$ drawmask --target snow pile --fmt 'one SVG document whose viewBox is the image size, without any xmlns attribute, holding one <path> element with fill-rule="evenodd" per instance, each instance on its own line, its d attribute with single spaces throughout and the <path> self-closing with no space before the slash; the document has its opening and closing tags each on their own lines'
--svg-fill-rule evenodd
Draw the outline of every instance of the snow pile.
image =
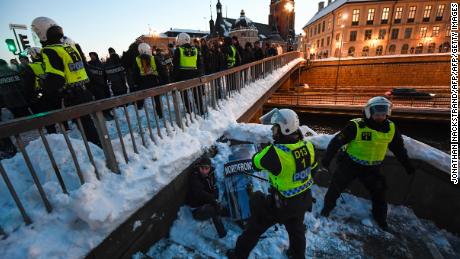
<svg viewBox="0 0 460 259">
<path fill-rule="evenodd" d="M 450 172 L 450 162 L 451 156 L 447 153 L 404 135 L 403 136 L 404 143 L 410 158 L 424 161 L 444 172 Z M 271 125 L 249 124 L 239 124 L 237 125 L 233 125 L 229 127 L 225 134 L 227 138 L 236 139 L 242 141 L 246 141 L 254 143 L 266 143 L 273 142 L 271 130 Z M 326 150 L 329 143 L 335 135 L 327 134 L 318 134 L 307 126 L 303 125 L 301 129 L 304 135 L 307 135 L 307 139 L 313 143 L 316 149 L 322 150 Z M 394 156 L 390 150 L 387 154 Z"/>
<path fill-rule="evenodd" d="M 432 222 L 419 220 L 414 214 L 412 210 L 406 207 L 389 205 L 388 221 L 390 228 L 390 232 L 384 232 L 374 223 L 371 213 L 371 202 L 343 192 L 329 219 L 318 219 L 319 213 L 323 206 L 323 201 L 327 189 L 314 185 L 311 192 L 316 199 L 311 213 L 306 212 L 304 223 L 307 229 L 306 235 L 307 243 L 306 258 L 421 258 L 430 253 L 427 249 L 426 239 L 435 244 L 440 253 L 446 258 L 456 258 L 457 249 L 452 248 L 460 242 L 459 238 L 443 230 L 438 229 Z M 197 221 L 193 218 L 189 207 L 183 206 L 178 213 L 178 218 L 171 228 L 169 237 L 159 241 L 144 254 L 140 252 L 134 255 L 133 259 L 153 258 L 226 258 L 225 253 L 228 249 L 234 248 L 236 241 L 242 230 L 239 226 L 227 218 L 222 219 L 228 232 L 225 238 L 219 239 L 211 220 Z M 278 229 L 271 227 L 262 235 L 249 258 L 286 258 L 286 251 L 289 246 L 289 239 L 284 226 L 278 225 Z M 257 136 L 255 141 L 262 143 L 270 139 L 270 126 L 251 124 L 233 125 L 225 136 L 237 138 L 242 141 L 250 141 L 252 136 Z M 222 201 L 224 164 L 228 162 L 231 154 L 231 148 L 229 143 L 217 143 L 218 153 L 212 160 L 218 183 Z M 253 178 L 253 184 L 257 185 L 261 182 Z"/>
<path fill-rule="evenodd" d="M 0 241 L 0 248 L 3 258 L 81 258 L 96 246 L 120 224 L 181 172 L 194 160 L 232 125 L 236 124 L 236 119 L 257 101 L 273 84 L 302 59 L 297 59 L 268 76 L 249 85 L 229 99 L 222 102 L 219 110 L 210 110 L 206 120 L 200 118 L 184 130 L 167 131 L 163 128 L 163 139 L 158 139 L 155 145 L 146 134 L 147 148 L 141 145 L 140 136 L 135 133 L 135 140 L 139 150 L 139 154 L 134 153 L 129 134 L 123 137 L 130 161 L 127 165 L 124 161 L 119 139 L 113 139 L 113 144 L 117 159 L 120 165 L 120 175 L 113 174 L 106 168 L 103 151 L 96 146 L 91 146 L 98 171 L 101 175 L 101 181 L 96 181 L 94 168 L 90 163 L 78 132 L 74 130 L 70 134 L 72 144 L 76 152 L 86 183 L 80 186 L 71 157 L 62 135 L 48 135 L 47 138 L 69 191 L 69 195 L 63 194 L 40 139 L 33 140 L 28 144 L 27 149 L 35 169 L 53 208 L 53 213 L 48 214 L 45 210 L 37 190 L 32 181 L 21 154 L 15 156 L 2 162 L 29 215 L 34 223 L 26 227 L 3 181 L 0 181 L 0 220 L 3 229 L 8 233 L 9 237 Z M 132 107 L 128 107 L 130 118 L 134 121 L 136 116 Z M 145 114 L 140 111 L 141 120 L 145 122 Z M 137 124 L 132 123 L 136 130 Z M 126 132 L 126 124 L 123 131 Z M 117 114 L 122 111 L 118 109 Z"/>
<path fill-rule="evenodd" d="M 424 143 L 411 138 L 407 136 L 403 135 L 404 145 L 408 152 L 408 156 L 413 159 L 421 160 L 426 162 L 438 169 L 449 174 L 450 170 L 450 166 L 451 156 L 448 154 L 440 150 L 430 146 Z M 334 136 L 335 135 L 321 134 L 311 136 L 307 138 L 314 144 L 315 148 L 322 150 L 326 150 L 327 146 Z M 387 153 L 392 156 L 393 156 L 392 152 L 390 151 Z"/>
<path fill-rule="evenodd" d="M 320 212 L 326 189 L 314 186 L 312 192 L 317 201 L 313 206 L 312 213 L 305 213 L 306 237 L 307 241 L 306 258 L 425 258 L 429 252 L 420 239 L 421 229 L 429 229 L 434 243 L 439 251 L 447 258 L 456 258 L 455 250 L 451 245 L 460 243 L 460 238 L 456 237 L 448 232 L 438 229 L 431 221 L 419 221 L 410 209 L 400 206 L 389 206 L 389 217 L 390 233 L 381 231 L 372 218 L 370 201 L 347 194 L 343 194 L 343 201 L 340 201 L 328 220 L 318 220 L 316 215 Z M 148 257 L 165 259 L 174 258 L 227 258 L 224 253 L 229 249 L 234 248 L 236 241 L 242 230 L 238 225 L 224 218 L 224 224 L 228 233 L 225 238 L 219 239 L 211 220 L 203 221 L 194 221 L 189 207 L 184 206 L 179 210 L 178 217 L 171 229 L 169 238 L 160 240 L 144 254 L 140 253 L 135 254 L 132 259 L 139 259 Z M 258 243 L 248 258 L 287 258 L 286 253 L 289 246 L 288 235 L 283 225 L 278 225 L 278 230 L 271 226 L 261 237 Z"/>
</svg>

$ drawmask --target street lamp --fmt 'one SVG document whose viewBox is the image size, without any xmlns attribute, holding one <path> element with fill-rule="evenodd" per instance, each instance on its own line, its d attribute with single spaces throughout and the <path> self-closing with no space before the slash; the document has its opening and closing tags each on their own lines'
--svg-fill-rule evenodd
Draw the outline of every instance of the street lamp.
<svg viewBox="0 0 460 259">
<path fill-rule="evenodd" d="M 286 39 L 288 43 L 288 45 L 287 49 L 289 50 L 290 38 L 291 38 L 290 31 L 290 18 L 292 11 L 293 13 L 294 7 L 294 6 L 292 2 L 287 2 L 284 6 L 285 10 L 288 12 L 287 17 L 287 35 Z"/>
</svg>

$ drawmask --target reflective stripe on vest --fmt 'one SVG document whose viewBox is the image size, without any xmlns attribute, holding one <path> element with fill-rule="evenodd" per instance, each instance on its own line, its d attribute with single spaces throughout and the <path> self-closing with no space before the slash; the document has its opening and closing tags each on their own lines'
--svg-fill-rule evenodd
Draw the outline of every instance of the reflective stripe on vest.
<svg viewBox="0 0 460 259">
<path fill-rule="evenodd" d="M 87 74 L 85 70 L 84 64 L 82 59 L 76 48 L 72 46 L 64 44 L 57 44 L 44 47 L 44 49 L 50 49 L 56 52 L 61 59 L 63 63 L 64 67 L 64 71 L 54 68 L 51 64 L 48 57 L 45 52 L 42 52 L 44 67 L 45 65 L 45 73 L 50 73 L 62 76 L 65 80 L 65 84 L 68 86 L 89 81 Z"/>
<path fill-rule="evenodd" d="M 254 156 L 253 161 L 255 166 L 259 169 L 266 170 L 261 164 L 261 159 L 265 156 L 269 149 L 273 146 L 278 156 L 278 158 L 281 164 L 281 173 L 276 176 L 269 172 L 269 177 L 271 185 L 279 191 L 282 196 L 289 198 L 297 195 L 309 189 L 313 183 L 311 172 L 312 169 L 316 168 L 314 148 L 311 142 L 305 141 L 300 141 L 294 144 L 277 144 L 269 146 L 265 148 Z"/>
<path fill-rule="evenodd" d="M 142 61 L 140 56 L 137 56 L 136 58 L 136 62 L 139 69 L 140 73 L 141 76 L 152 75 L 158 76 L 157 66 L 156 65 L 155 60 L 153 56 L 150 56 L 150 66 L 148 70 L 146 71 L 145 72 L 142 66 Z"/>
<path fill-rule="evenodd" d="M 352 160 L 362 165 L 376 165 L 381 164 L 385 157 L 389 144 L 392 140 L 394 136 L 395 132 L 395 126 L 393 122 L 389 121 L 390 130 L 386 133 L 374 130 L 366 126 L 362 127 L 359 125 L 362 119 L 354 119 L 350 121 L 352 121 L 355 123 L 357 131 L 355 138 L 347 145 L 346 150 L 347 153 Z"/>
<path fill-rule="evenodd" d="M 179 63 L 179 69 L 190 70 L 195 70 L 197 69 L 198 51 L 195 47 L 192 47 L 191 50 L 191 56 L 189 56 L 184 53 L 185 49 L 184 47 L 179 47 L 180 56 Z"/>
<path fill-rule="evenodd" d="M 233 67 L 235 65 L 236 61 L 236 52 L 237 52 L 236 48 L 232 45 L 230 47 L 232 51 L 232 55 L 231 56 L 227 55 L 227 63 L 228 67 Z"/>
<path fill-rule="evenodd" d="M 41 89 L 41 86 L 40 81 L 44 76 L 45 72 L 44 71 L 42 62 L 36 62 L 28 64 L 32 70 L 35 76 L 35 88 L 36 90 Z"/>
</svg>

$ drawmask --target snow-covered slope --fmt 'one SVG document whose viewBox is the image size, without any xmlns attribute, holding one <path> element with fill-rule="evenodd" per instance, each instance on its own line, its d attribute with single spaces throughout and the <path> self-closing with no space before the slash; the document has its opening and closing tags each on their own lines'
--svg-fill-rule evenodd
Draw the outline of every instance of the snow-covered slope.
<svg viewBox="0 0 460 259">
<path fill-rule="evenodd" d="M 72 143 L 77 155 L 86 183 L 80 186 L 70 154 L 67 150 L 63 136 L 58 134 L 48 135 L 47 137 L 69 191 L 69 195 L 63 194 L 40 139 L 32 140 L 26 147 L 41 182 L 54 209 L 52 213 L 47 213 L 26 167 L 21 154 L 1 161 L 29 215 L 34 223 L 26 227 L 3 181 L 0 181 L 0 224 L 9 237 L 0 241 L 0 258 L 82 258 L 95 247 L 119 225 L 187 167 L 191 162 L 202 154 L 205 148 L 210 146 L 250 107 L 278 80 L 302 59 L 297 59 L 266 77 L 247 86 L 228 100 L 223 101 L 219 110 L 211 110 L 206 120 L 200 119 L 184 130 L 170 131 L 168 137 L 163 127 L 163 137 L 156 145 L 148 139 L 147 147 L 142 147 L 139 135 L 135 133 L 136 141 L 140 150 L 139 154 L 134 153 L 129 134 L 125 135 L 124 140 L 130 160 L 128 164 L 124 163 L 121 146 L 118 140 L 113 140 L 116 157 L 120 164 L 121 175 L 111 173 L 105 165 L 103 151 L 96 146 L 91 146 L 98 170 L 102 177 L 101 182 L 95 178 L 94 167 L 90 164 L 78 131 L 74 129 L 70 134 Z M 136 117 L 132 105 L 129 110 L 131 120 Z M 109 123 L 109 131 L 114 134 L 114 126 Z M 145 121 L 145 113 L 140 111 L 141 120 Z M 122 118 L 122 109 L 117 110 L 118 117 Z M 128 132 L 125 124 L 122 132 Z"/>
</svg>

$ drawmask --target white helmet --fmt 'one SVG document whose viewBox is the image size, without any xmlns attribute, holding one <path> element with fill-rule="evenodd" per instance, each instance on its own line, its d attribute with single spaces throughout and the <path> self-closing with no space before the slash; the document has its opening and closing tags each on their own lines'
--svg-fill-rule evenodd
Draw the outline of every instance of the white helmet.
<svg viewBox="0 0 460 259">
<path fill-rule="evenodd" d="M 391 114 L 392 103 L 386 98 L 381 96 L 377 96 L 370 99 L 368 101 L 365 107 L 364 108 L 365 115 L 368 120 L 374 113 L 386 113 L 387 116 L 390 116 Z"/>
<path fill-rule="evenodd" d="M 36 17 L 32 22 L 31 27 L 33 31 L 38 37 L 41 42 L 43 42 L 47 41 L 47 36 L 46 36 L 48 29 L 54 26 L 59 26 L 55 21 L 47 17 Z"/>
<path fill-rule="evenodd" d="M 261 124 L 269 124 L 274 125 L 276 124 L 280 126 L 281 132 L 284 135 L 289 135 L 295 132 L 299 129 L 299 121 L 298 116 L 293 110 L 289 109 L 280 109 L 274 108 L 274 109 L 260 118 Z"/>
<path fill-rule="evenodd" d="M 176 41 L 177 45 L 181 46 L 185 44 L 190 44 L 191 40 L 189 35 L 186 33 L 183 32 L 181 33 L 176 37 Z"/>
<path fill-rule="evenodd" d="M 68 45 L 75 47 L 76 44 L 75 41 L 70 38 L 66 36 L 63 36 L 63 38 L 61 40 L 62 43 Z"/>
<path fill-rule="evenodd" d="M 146 43 L 140 43 L 138 46 L 138 50 L 140 54 L 143 54 L 152 55 L 151 49 L 150 45 L 149 45 Z"/>
<path fill-rule="evenodd" d="M 41 54 L 41 48 L 37 47 L 31 47 L 27 48 L 27 54 L 28 54 L 33 58 L 31 59 L 36 59 L 39 57 L 37 56 Z"/>
</svg>

